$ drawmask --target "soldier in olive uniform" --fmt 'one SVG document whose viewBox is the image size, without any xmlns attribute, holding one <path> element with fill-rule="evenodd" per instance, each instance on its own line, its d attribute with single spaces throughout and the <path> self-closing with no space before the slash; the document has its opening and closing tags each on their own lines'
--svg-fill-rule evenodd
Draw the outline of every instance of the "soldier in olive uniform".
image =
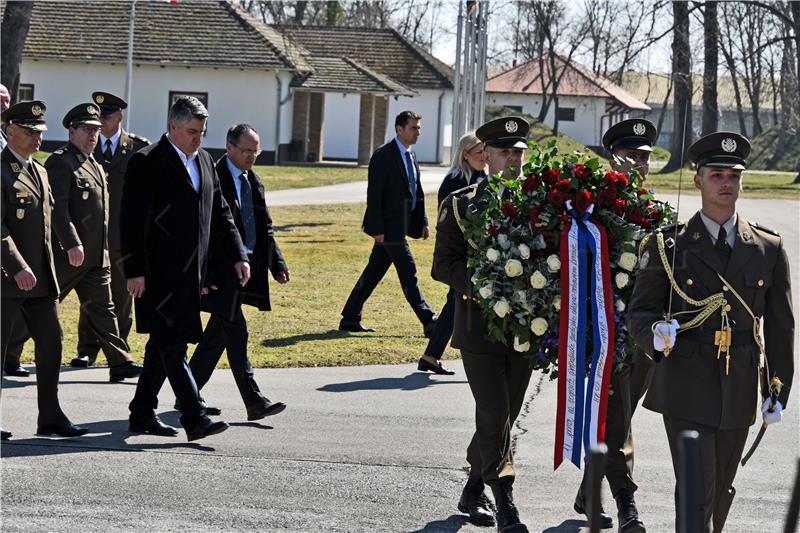
<svg viewBox="0 0 800 533">
<path fill-rule="evenodd" d="M 491 486 L 497 508 L 496 520 L 498 532 L 528 532 L 526 526 L 520 522 L 513 500 L 512 490 L 515 474 L 511 445 L 511 429 L 520 411 L 531 375 L 531 369 L 526 358 L 508 346 L 487 340 L 487 327 L 478 304 L 473 299 L 473 291 L 467 266 L 468 245 L 464 238 L 459 221 L 467 209 L 482 209 L 481 199 L 489 180 L 484 180 L 477 184 L 454 192 L 442 203 L 437 229 L 432 277 L 456 290 L 455 322 L 451 345 L 461 350 L 465 370 L 476 405 L 476 431 L 467 450 L 470 473 L 458 506 L 460 511 L 469 514 L 472 522 L 482 525 L 491 525 L 495 522 L 489 502 L 484 493 L 484 483 Z M 521 117 L 505 117 L 490 121 L 478 128 L 476 135 L 486 146 L 490 176 L 501 172 L 513 176 L 521 167 L 529 124 Z"/>
<path fill-rule="evenodd" d="M 45 435 L 55 434 L 64 437 L 84 435 L 88 430 L 73 425 L 60 408 L 58 397 L 58 385 L 62 346 L 60 326 L 57 311 L 58 284 L 53 259 L 53 248 L 51 234 L 51 215 L 54 203 L 46 170 L 31 157 L 40 147 L 43 133 L 46 129 L 44 117 L 46 106 L 41 100 L 16 103 L 2 113 L 2 120 L 7 126 L 8 143 L 2 152 L 0 166 L 2 197 L 2 268 L 0 321 L 3 363 L 6 356 L 10 333 L 15 322 L 25 322 L 34 340 L 38 405 L 37 433 Z M 2 431 L 2 440 L 12 437 L 10 432 Z"/>
<path fill-rule="evenodd" d="M 100 120 L 102 124 L 99 140 L 94 150 L 94 159 L 100 162 L 107 176 L 109 201 L 108 226 L 108 244 L 111 267 L 111 285 L 112 299 L 119 329 L 119 335 L 126 343 L 133 324 L 133 301 L 127 290 L 126 280 L 122 268 L 120 245 L 119 215 L 121 207 L 124 177 L 131 154 L 150 144 L 148 140 L 124 130 L 121 126 L 127 104 L 123 99 L 106 92 L 94 92 L 91 98 L 100 108 Z M 92 333 L 85 313 L 81 312 L 79 321 L 77 357 L 69 363 L 74 367 L 82 367 L 93 366 L 100 348 L 100 342 Z"/>
<path fill-rule="evenodd" d="M 794 326 L 788 260 L 780 235 L 747 219 L 735 210 L 750 142 L 737 133 L 719 132 L 703 137 L 689 148 L 688 157 L 697 167 L 694 183 L 701 193 L 702 207 L 687 223 L 663 229 L 651 236 L 642 257 L 633 295 L 628 307 L 628 326 L 638 345 L 656 361 L 654 374 L 643 407 L 662 413 L 677 479 L 676 502 L 682 485 L 678 446 L 680 433 L 689 429 L 699 432 L 700 467 L 693 492 L 701 497 L 699 508 L 689 517 L 677 516 L 676 531 L 686 518 L 694 530 L 721 532 L 736 491 L 732 485 L 750 426 L 755 420 L 756 406 L 761 404 L 764 423 L 779 422 L 789 394 L 793 372 Z M 764 383 L 759 399 L 759 362 L 764 352 L 766 380 L 778 379 L 783 383 L 774 406 Z M 689 322 L 705 306 L 704 299 L 711 299 L 713 313 L 706 319 Z M 764 328 L 763 351 L 759 323 L 763 317 Z M 675 253 L 673 276 L 667 275 Z"/>
<path fill-rule="evenodd" d="M 52 154 L 45 163 L 56 202 L 53 219 L 53 229 L 64 251 L 55 255 L 55 262 L 62 301 L 74 288 L 80 301 L 82 317 L 94 336 L 99 339 L 109 364 L 111 382 L 138 376 L 142 367 L 132 362 L 128 354 L 128 345 L 120 337 L 110 291 L 110 264 L 107 240 L 108 216 L 108 190 L 104 171 L 92 155 L 100 129 L 100 108 L 92 102 L 76 105 L 66 114 L 62 122 L 69 131 L 69 143 Z M 15 333 L 12 342 L 18 337 Z"/>
<path fill-rule="evenodd" d="M 609 447 L 604 474 L 609 484 L 618 509 L 619 533 L 643 533 L 646 529 L 639 517 L 634 498 L 634 493 L 638 487 L 633 479 L 634 453 L 631 420 L 637 406 L 647 389 L 653 372 L 653 362 L 638 349 L 622 365 L 612 373 L 607 408 L 605 443 Z M 657 136 L 656 128 L 651 122 L 638 118 L 621 121 L 609 128 L 603 136 L 602 143 L 611 156 L 610 164 L 614 171 L 629 173 L 634 170 L 644 178 L 648 176 L 650 155 Z M 582 514 L 587 512 L 586 492 L 589 470 L 584 468 L 584 476 L 574 504 L 575 511 Z M 614 520 L 601 509 L 601 528 L 611 528 Z"/>
</svg>

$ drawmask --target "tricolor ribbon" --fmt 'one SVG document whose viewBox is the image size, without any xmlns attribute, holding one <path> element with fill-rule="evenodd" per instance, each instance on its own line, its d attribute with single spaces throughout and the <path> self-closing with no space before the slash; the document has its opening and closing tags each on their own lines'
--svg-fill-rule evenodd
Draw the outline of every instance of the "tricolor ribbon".
<svg viewBox="0 0 800 533">
<path fill-rule="evenodd" d="M 585 212 L 578 212 L 567 202 L 568 212 L 571 218 L 565 225 L 561 235 L 561 303 L 558 364 L 558 396 L 554 458 L 554 470 L 566 459 L 580 468 L 582 442 L 588 459 L 590 447 L 605 440 L 606 412 L 609 384 L 615 349 L 614 312 L 611 274 L 607 238 L 604 228 L 589 219 L 594 205 Z M 591 366 L 587 385 L 585 378 L 588 334 L 592 336 Z"/>
</svg>

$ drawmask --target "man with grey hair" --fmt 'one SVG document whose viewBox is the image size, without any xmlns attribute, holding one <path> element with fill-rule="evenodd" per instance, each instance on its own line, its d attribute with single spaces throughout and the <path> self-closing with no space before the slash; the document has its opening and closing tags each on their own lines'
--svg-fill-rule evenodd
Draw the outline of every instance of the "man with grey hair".
<svg viewBox="0 0 800 533">
<path fill-rule="evenodd" d="M 244 286 L 250 278 L 248 256 L 221 191 L 211 156 L 200 148 L 208 116 L 205 106 L 195 97 L 183 96 L 176 99 L 169 111 L 169 131 L 157 142 L 135 153 L 130 159 L 125 177 L 120 224 L 123 265 L 129 291 L 135 300 L 137 332 L 150 334 L 145 351 L 143 371 L 130 407 L 129 428 L 131 432 L 175 436 L 178 430 L 162 423 L 156 414 L 157 398 L 154 392 L 166 373 L 182 409 L 181 422 L 190 441 L 225 431 L 229 426 L 223 421 L 212 422 L 209 418 L 186 360 L 187 343 L 199 343 L 203 332 L 200 311 L 201 294 L 207 291 L 207 269 L 209 240 L 213 237 L 217 252 L 226 256 L 239 283 Z"/>
</svg>

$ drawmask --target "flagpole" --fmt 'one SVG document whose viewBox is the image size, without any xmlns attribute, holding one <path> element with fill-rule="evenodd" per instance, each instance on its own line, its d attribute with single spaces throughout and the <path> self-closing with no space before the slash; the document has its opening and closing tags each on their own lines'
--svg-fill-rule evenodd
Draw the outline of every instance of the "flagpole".
<svg viewBox="0 0 800 533">
<path fill-rule="evenodd" d="M 131 107 L 132 81 L 133 59 L 134 27 L 135 29 L 135 8 L 136 0 L 132 0 L 130 17 L 127 62 L 126 85 L 125 94 L 126 92 L 126 100 L 128 103 L 128 109 L 125 115 L 125 130 L 129 129 Z"/>
</svg>

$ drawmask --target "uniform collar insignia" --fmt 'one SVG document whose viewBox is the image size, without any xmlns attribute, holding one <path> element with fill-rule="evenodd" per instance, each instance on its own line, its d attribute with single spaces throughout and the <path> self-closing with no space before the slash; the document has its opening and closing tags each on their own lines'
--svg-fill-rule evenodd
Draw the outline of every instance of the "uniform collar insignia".
<svg viewBox="0 0 800 533">
<path fill-rule="evenodd" d="M 752 237 L 752 236 L 749 232 L 745 232 L 743 233 L 742 234 L 742 239 L 746 242 L 747 242 L 751 241 Z"/>
<path fill-rule="evenodd" d="M 699 240 L 701 236 L 699 232 L 694 232 L 692 235 L 692 239 L 695 241 Z"/>
<path fill-rule="evenodd" d="M 11 162 L 10 164 L 11 168 L 14 173 L 20 173 L 22 169 L 18 162 Z"/>
</svg>

